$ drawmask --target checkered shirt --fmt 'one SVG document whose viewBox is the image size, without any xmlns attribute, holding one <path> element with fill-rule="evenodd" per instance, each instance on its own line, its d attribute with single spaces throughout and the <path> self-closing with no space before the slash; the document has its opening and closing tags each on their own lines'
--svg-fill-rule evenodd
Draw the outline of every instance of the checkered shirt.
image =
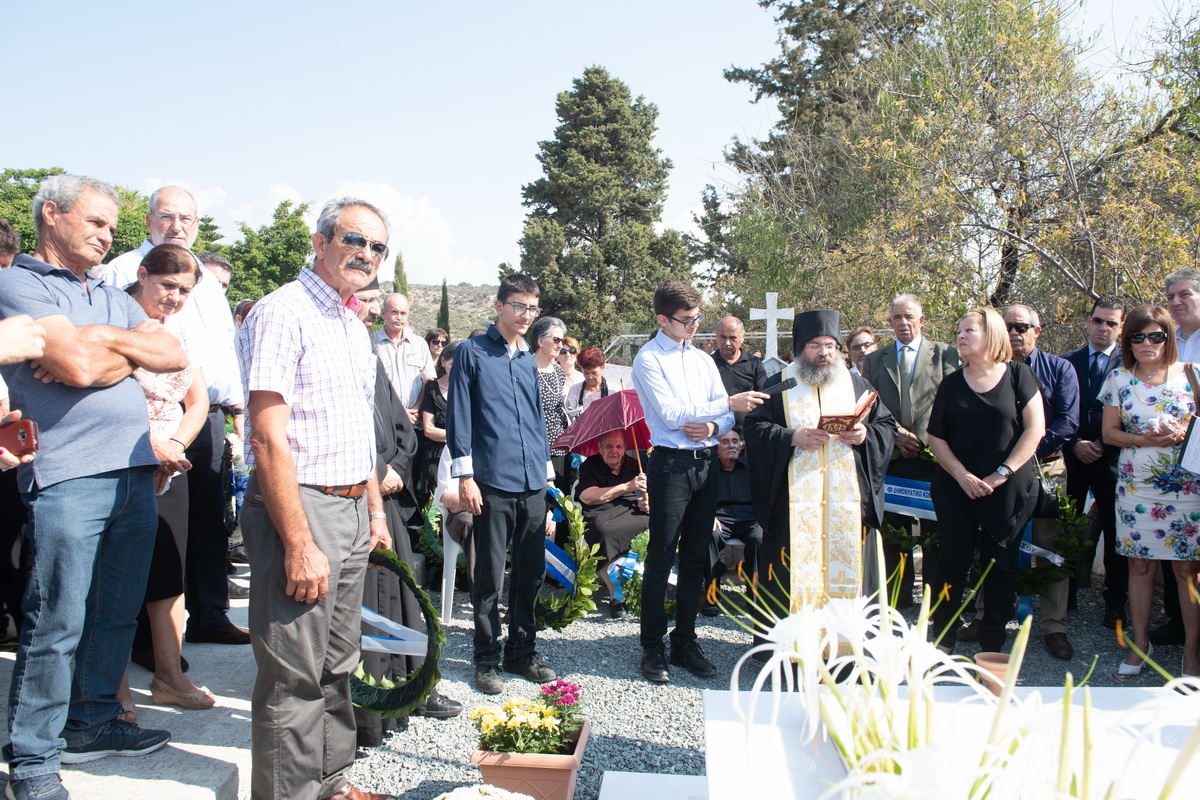
<svg viewBox="0 0 1200 800">
<path fill-rule="evenodd" d="M 254 391 L 277 392 L 291 409 L 287 432 L 299 484 L 326 486 L 354 485 L 366 480 L 374 473 L 375 455 L 373 408 L 377 358 L 373 354 L 367 329 L 354 313 L 355 297 L 343 306 L 337 293 L 312 271 L 304 268 L 296 279 L 258 301 L 237 336 L 242 381 L 247 397 Z M 245 459 L 251 467 L 254 463 L 250 442 L 250 423 L 247 419 Z"/>
</svg>

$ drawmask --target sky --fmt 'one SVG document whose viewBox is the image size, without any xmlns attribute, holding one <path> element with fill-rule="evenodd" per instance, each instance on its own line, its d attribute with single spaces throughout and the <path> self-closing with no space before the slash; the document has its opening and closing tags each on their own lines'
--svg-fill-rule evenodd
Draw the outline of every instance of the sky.
<svg viewBox="0 0 1200 800">
<path fill-rule="evenodd" d="M 392 249 L 402 251 L 410 283 L 495 283 L 499 262 L 519 263 L 518 241 L 525 215 L 520 187 L 540 177 L 536 143 L 554 137 L 556 97 L 591 65 L 602 66 L 659 109 L 657 146 L 673 163 L 663 225 L 689 231 L 705 184 L 727 187 L 738 178 L 722 161 L 730 140 L 764 138 L 777 117 L 771 103 L 754 104 L 751 88 L 724 80 L 724 68 L 758 66 L 779 52 L 773 16 L 752 0 L 580 0 L 434 3 L 404 0 L 141 2 L 61 3 L 0 0 L 0 38 L 11 78 L 6 84 L 11 120 L 0 132 L 0 168 L 60 167 L 148 193 L 168 183 L 193 190 L 201 213 L 213 216 L 229 242 L 239 238 L 238 223 L 260 227 L 282 199 L 311 203 L 310 225 L 321 203 L 333 196 L 356 195 L 381 206 L 392 220 Z M 1142 33 L 1162 6 L 1132 0 L 1089 0 L 1078 17 L 1077 30 L 1096 34 L 1092 64 L 1103 71 Z"/>
</svg>

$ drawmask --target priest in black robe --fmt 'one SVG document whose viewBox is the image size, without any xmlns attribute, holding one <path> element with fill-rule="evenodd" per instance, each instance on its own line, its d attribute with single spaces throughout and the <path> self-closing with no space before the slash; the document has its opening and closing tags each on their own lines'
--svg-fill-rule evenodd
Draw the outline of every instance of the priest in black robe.
<svg viewBox="0 0 1200 800">
<path fill-rule="evenodd" d="M 863 557 L 865 533 L 880 526 L 884 503 L 883 483 L 898 427 L 886 407 L 876 400 L 863 420 L 842 433 L 829 433 L 818 426 L 821 415 L 851 415 L 859 400 L 874 390 L 863 377 L 849 373 L 840 346 L 841 322 L 838 310 L 815 310 L 796 314 L 793 330 L 794 361 L 763 389 L 795 376 L 797 386 L 774 395 L 746 417 L 745 430 L 754 515 L 764 530 L 756 582 L 761 596 L 768 593 L 772 599 L 765 602 L 774 617 L 782 617 L 807 604 L 821 604 L 831 597 L 852 597 L 864 593 L 864 563 L 875 559 Z M 876 581 L 867 574 L 872 591 Z"/>
<path fill-rule="evenodd" d="M 377 472 L 389 533 L 398 559 L 413 566 L 412 537 L 418 534 L 424 520 L 416 499 L 414 467 L 418 453 L 418 439 L 407 410 L 388 377 L 378 358 L 374 402 L 374 421 L 377 456 Z M 363 605 L 384 617 L 415 630 L 423 630 L 424 622 L 417 599 L 390 571 L 368 568 L 364 582 Z M 423 664 L 425 658 L 363 650 L 364 670 L 376 680 L 403 678 Z M 404 718 L 384 718 L 379 714 L 355 707 L 358 743 L 362 747 L 379 746 L 389 731 L 404 723 Z M 462 705 L 435 691 L 413 714 L 441 718 L 453 717 L 461 713 Z M 359 316 L 369 327 L 378 311 L 380 294 L 377 281 L 355 293 L 360 303 Z M 388 635 L 364 622 L 363 632 L 373 635 Z"/>
</svg>

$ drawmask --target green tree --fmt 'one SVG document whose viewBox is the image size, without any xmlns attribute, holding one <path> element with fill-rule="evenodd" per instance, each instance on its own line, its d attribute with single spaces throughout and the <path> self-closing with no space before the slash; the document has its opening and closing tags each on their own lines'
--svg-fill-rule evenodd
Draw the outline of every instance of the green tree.
<svg viewBox="0 0 1200 800">
<path fill-rule="evenodd" d="M 193 251 L 198 253 L 209 252 L 221 253 L 229 246 L 218 242 L 224 238 L 212 216 L 204 215 L 199 218 L 197 238 L 192 247 Z"/>
<path fill-rule="evenodd" d="M 22 252 L 32 254 L 36 247 L 37 236 L 32 214 L 32 201 L 41 182 L 51 175 L 62 174 L 66 171 L 58 166 L 49 168 L 17 169 L 4 169 L 0 174 L 0 218 L 7 218 L 14 229 L 20 235 Z"/>
<path fill-rule="evenodd" d="M 436 327 L 442 328 L 449 334 L 451 330 L 450 321 L 450 313 L 448 287 L 447 280 L 444 278 L 442 282 L 441 291 L 441 298 L 437 318 Z"/>
<path fill-rule="evenodd" d="M 403 294 L 407 297 L 409 294 L 409 286 L 405 266 L 404 258 L 402 252 L 397 251 L 394 263 L 395 275 L 393 287 L 393 291 Z"/>
<path fill-rule="evenodd" d="M 312 254 L 311 233 L 303 218 L 309 207 L 306 203 L 293 207 L 291 200 L 284 200 L 275 209 L 272 222 L 255 230 L 243 223 L 239 225 L 243 237 L 231 245 L 224 253 L 234 268 L 228 297 L 235 302 L 241 299 L 259 299 L 285 283 L 295 279 Z"/>
<path fill-rule="evenodd" d="M 544 175 L 522 189 L 524 204 L 532 209 L 527 217 L 521 240 L 521 269 L 539 281 L 542 306 L 548 314 L 561 317 L 581 343 L 603 345 L 620 330 L 621 322 L 632 321 L 639 330 L 653 328 L 652 294 L 659 281 L 669 276 L 690 277 L 691 258 L 682 235 L 672 229 L 657 233 L 671 164 L 652 143 L 656 128 L 657 108 L 642 97 L 633 98 L 628 87 L 602 67 L 592 66 L 573 82 L 572 90 L 557 95 L 557 115 L 560 122 L 553 140 L 539 142 L 538 158 Z"/>
<path fill-rule="evenodd" d="M 142 195 L 136 190 L 115 185 L 119 200 L 117 230 L 104 263 L 108 263 L 114 258 L 127 252 L 138 249 L 147 237 L 146 216 L 148 209 L 148 198 Z"/>
</svg>

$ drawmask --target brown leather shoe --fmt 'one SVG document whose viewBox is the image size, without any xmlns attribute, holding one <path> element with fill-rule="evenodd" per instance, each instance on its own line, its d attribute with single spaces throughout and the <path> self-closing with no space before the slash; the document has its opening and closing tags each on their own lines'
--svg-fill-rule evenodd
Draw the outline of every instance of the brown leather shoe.
<svg viewBox="0 0 1200 800">
<path fill-rule="evenodd" d="M 394 800 L 394 796 L 381 793 L 376 793 L 368 792 L 354 788 L 351 784 L 347 784 L 341 789 L 327 799 L 330 800 Z"/>
<path fill-rule="evenodd" d="M 1053 657 L 1063 660 L 1071 660 L 1073 657 L 1073 647 L 1070 642 L 1065 633 L 1059 632 L 1047 634 L 1045 637 L 1045 643 L 1048 653 Z"/>
<path fill-rule="evenodd" d="M 982 624 L 981 618 L 977 617 L 970 623 L 961 629 L 956 636 L 956 641 L 973 642 L 979 642 L 981 638 Z"/>
</svg>

